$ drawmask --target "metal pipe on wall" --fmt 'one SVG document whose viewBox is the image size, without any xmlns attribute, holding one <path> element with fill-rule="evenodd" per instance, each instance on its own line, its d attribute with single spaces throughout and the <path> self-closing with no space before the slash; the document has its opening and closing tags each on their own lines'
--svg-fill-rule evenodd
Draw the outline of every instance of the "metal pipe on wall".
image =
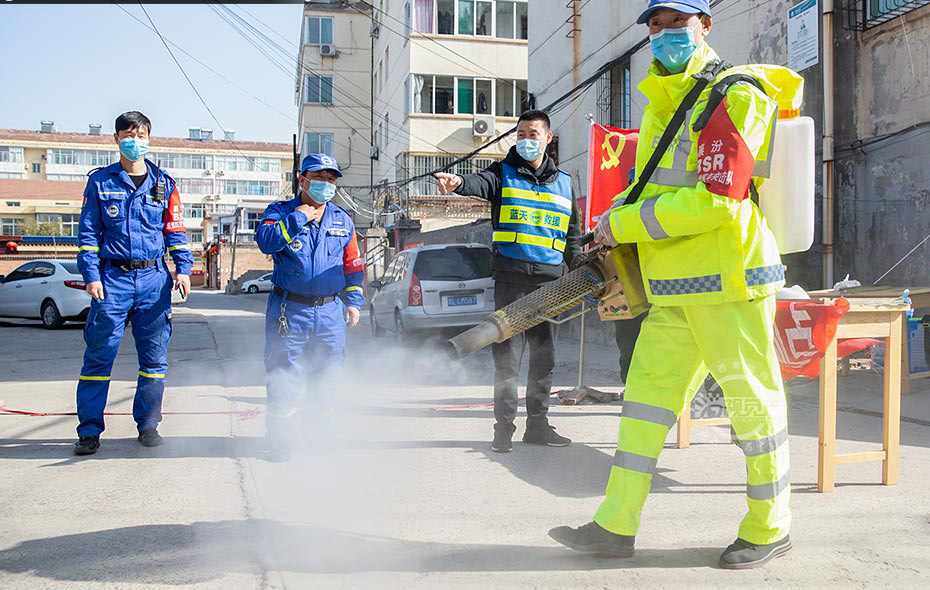
<svg viewBox="0 0 930 590">
<path fill-rule="evenodd" d="M 831 288 L 834 283 L 834 236 L 835 214 L 833 166 L 834 167 L 834 37 L 834 0 L 823 0 L 823 15 L 822 19 L 823 33 L 823 90 L 824 94 L 823 133 L 823 228 L 822 245 L 823 267 L 823 288 Z"/>
</svg>

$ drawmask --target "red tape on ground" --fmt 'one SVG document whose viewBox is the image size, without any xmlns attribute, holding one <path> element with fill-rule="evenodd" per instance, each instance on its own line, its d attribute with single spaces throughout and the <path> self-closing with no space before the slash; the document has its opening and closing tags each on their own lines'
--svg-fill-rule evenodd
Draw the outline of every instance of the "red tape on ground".
<svg viewBox="0 0 930 590">
<path fill-rule="evenodd" d="M 186 411 L 162 412 L 162 415 L 235 415 L 241 419 L 245 420 L 257 417 L 261 412 L 260 407 L 246 410 L 216 411 Z M 0 405 L 0 413 L 37 417 L 62 416 L 77 416 L 77 412 L 38 412 L 10 409 Z M 132 412 L 104 412 L 104 416 L 131 416 Z"/>
</svg>

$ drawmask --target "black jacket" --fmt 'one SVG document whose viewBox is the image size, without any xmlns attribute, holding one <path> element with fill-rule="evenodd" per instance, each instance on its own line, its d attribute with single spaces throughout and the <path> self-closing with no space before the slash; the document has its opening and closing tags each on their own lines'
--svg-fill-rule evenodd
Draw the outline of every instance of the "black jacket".
<svg viewBox="0 0 930 590">
<path fill-rule="evenodd" d="M 581 236 L 581 226 L 574 191 L 572 187 L 572 211 L 566 238 L 567 245 L 563 254 L 564 264 L 556 265 L 524 261 L 505 257 L 495 251 L 492 266 L 497 281 L 525 283 L 528 279 L 534 282 L 541 283 L 563 276 L 567 266 L 575 256 L 581 253 L 581 246 L 578 241 Z M 502 167 L 499 162 L 495 162 L 481 172 L 461 177 L 464 182 L 454 191 L 459 194 L 480 197 L 488 200 L 491 205 L 491 219 L 494 230 L 498 228 L 501 204 L 502 180 Z M 539 169 L 534 170 L 530 164 L 517 154 L 515 147 L 512 147 L 504 161 L 515 168 L 526 180 L 535 184 L 549 184 L 555 182 L 559 170 L 547 154 L 544 159 Z"/>
</svg>

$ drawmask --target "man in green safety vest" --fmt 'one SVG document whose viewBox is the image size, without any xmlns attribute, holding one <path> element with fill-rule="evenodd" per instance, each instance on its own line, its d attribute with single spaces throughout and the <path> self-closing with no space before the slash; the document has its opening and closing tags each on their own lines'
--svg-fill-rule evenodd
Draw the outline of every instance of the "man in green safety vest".
<svg viewBox="0 0 930 590">
<path fill-rule="evenodd" d="M 451 192 L 484 198 L 491 202 L 494 256 L 492 264 L 495 281 L 495 306 L 500 309 L 564 274 L 568 262 L 581 252 L 579 219 L 570 175 L 560 170 L 545 152 L 553 137 L 548 116 L 543 111 L 529 110 L 520 115 L 517 127 L 517 142 L 502 162 L 496 162 L 481 172 L 465 176 L 442 173 L 435 174 L 442 194 Z M 548 422 L 547 416 L 555 357 L 555 349 L 551 324 L 544 322 L 527 331 L 493 347 L 495 368 L 494 407 L 496 421 L 492 449 L 497 452 L 511 452 L 517 406 L 517 381 L 525 345 L 529 347 L 529 369 L 526 393 L 527 422 L 523 442 L 557 447 L 570 445 L 571 440 L 558 434 Z"/>
</svg>

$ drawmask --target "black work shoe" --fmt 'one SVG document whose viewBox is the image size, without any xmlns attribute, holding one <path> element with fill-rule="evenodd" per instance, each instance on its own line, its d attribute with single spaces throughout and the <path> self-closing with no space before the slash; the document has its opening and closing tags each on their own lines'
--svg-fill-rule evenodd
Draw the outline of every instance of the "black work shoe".
<svg viewBox="0 0 930 590">
<path fill-rule="evenodd" d="M 560 435 L 555 432 L 555 428 L 548 424 L 534 426 L 528 426 L 524 434 L 522 439 L 524 443 L 533 444 L 546 445 L 552 447 L 561 447 L 568 446 L 572 441 L 568 438 Z"/>
<path fill-rule="evenodd" d="M 508 453 L 513 450 L 513 433 L 512 431 L 500 428 L 494 428 L 494 439 L 491 443 L 491 450 L 497 453 Z"/>
<path fill-rule="evenodd" d="M 138 439 L 141 444 L 146 447 L 155 447 L 160 445 L 163 443 L 163 439 L 156 429 L 144 429 L 139 432 Z"/>
<path fill-rule="evenodd" d="M 633 557 L 635 536 L 621 535 L 609 532 L 593 521 L 577 528 L 562 526 L 551 529 L 548 534 L 552 539 L 569 548 L 581 552 L 612 557 Z"/>
<path fill-rule="evenodd" d="M 739 538 L 724 550 L 719 561 L 719 567 L 726 569 L 750 569 L 759 567 L 772 560 L 785 554 L 791 550 L 792 545 L 788 536 L 774 543 L 759 545 L 754 544 Z"/>
<path fill-rule="evenodd" d="M 94 454 L 100 447 L 98 436 L 82 436 L 75 444 L 73 450 L 74 454 L 81 456 Z"/>
</svg>

